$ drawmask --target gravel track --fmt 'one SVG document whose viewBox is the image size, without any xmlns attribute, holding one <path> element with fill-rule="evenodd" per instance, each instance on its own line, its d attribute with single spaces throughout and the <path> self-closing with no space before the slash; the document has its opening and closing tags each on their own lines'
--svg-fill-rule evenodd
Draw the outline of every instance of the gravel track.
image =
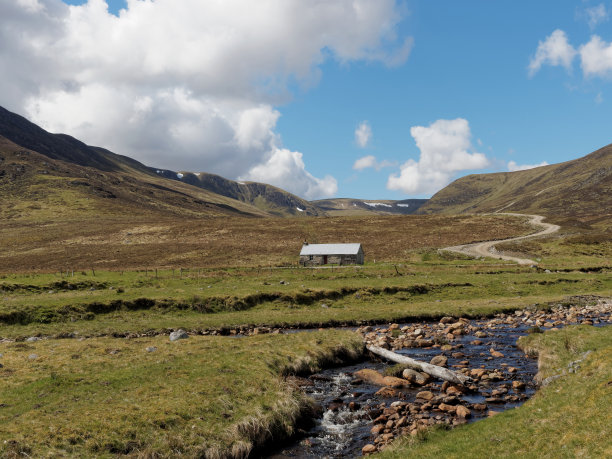
<svg viewBox="0 0 612 459">
<path fill-rule="evenodd" d="M 522 216 L 530 218 L 529 223 L 535 226 L 540 226 L 542 230 L 534 234 L 501 240 L 495 240 L 468 244 L 444 248 L 443 250 L 468 255 L 474 257 L 490 257 L 512 261 L 522 265 L 537 265 L 536 261 L 525 258 L 520 258 L 496 253 L 494 246 L 499 243 L 506 242 L 524 240 L 551 234 L 559 230 L 561 226 L 543 222 L 545 216 L 510 213 L 505 213 L 502 215 Z"/>
</svg>

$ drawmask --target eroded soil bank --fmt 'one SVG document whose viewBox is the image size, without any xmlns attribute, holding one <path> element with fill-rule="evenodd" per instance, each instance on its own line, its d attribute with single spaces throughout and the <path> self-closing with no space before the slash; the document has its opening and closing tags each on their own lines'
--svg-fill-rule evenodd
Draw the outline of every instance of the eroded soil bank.
<svg viewBox="0 0 612 459">
<path fill-rule="evenodd" d="M 447 428 L 484 418 L 518 406 L 536 392 L 538 364 L 535 358 L 527 356 L 515 345 L 518 337 L 575 324 L 602 326 L 612 324 L 612 301 L 600 299 L 589 305 L 559 305 L 547 311 L 528 309 L 481 320 L 456 319 L 445 317 L 438 321 L 357 328 L 366 343 L 388 348 L 416 359 L 444 366 L 470 376 L 472 381 L 464 386 L 434 380 L 425 374 L 410 371 L 375 358 L 361 364 L 326 370 L 306 378 L 292 378 L 291 382 L 297 385 L 321 405 L 321 415 L 312 429 L 303 432 L 295 443 L 272 453 L 272 457 L 352 457 L 381 450 L 401 435 L 418 435 L 420 431 L 436 426 Z"/>
</svg>

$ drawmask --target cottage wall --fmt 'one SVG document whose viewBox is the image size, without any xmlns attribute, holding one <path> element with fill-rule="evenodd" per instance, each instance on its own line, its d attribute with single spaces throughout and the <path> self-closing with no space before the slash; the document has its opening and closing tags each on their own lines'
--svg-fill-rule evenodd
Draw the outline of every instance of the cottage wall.
<svg viewBox="0 0 612 459">
<path fill-rule="evenodd" d="M 320 255 L 314 255 L 310 256 L 306 255 L 300 255 L 300 264 L 304 266 L 317 266 L 325 264 L 325 258 L 327 258 L 327 264 L 345 265 L 354 264 L 363 264 L 363 252 L 358 253 L 360 254 L 354 255 L 330 255 L 326 256 Z"/>
</svg>

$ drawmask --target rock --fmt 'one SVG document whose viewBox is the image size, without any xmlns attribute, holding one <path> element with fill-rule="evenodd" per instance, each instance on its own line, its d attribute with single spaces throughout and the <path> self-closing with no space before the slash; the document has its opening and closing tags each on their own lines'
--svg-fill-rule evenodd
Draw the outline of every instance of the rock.
<svg viewBox="0 0 612 459">
<path fill-rule="evenodd" d="M 416 394 L 416 398 L 419 399 L 428 401 L 432 400 L 435 396 L 434 395 L 431 391 L 421 391 Z"/>
<path fill-rule="evenodd" d="M 361 380 L 375 385 L 384 386 L 385 384 L 383 375 L 375 370 L 371 369 L 361 369 L 354 373 L 353 376 Z"/>
<path fill-rule="evenodd" d="M 460 418 L 464 418 L 465 419 L 471 417 L 471 412 L 469 409 L 462 405 L 457 405 L 456 408 L 456 413 Z"/>
<path fill-rule="evenodd" d="M 394 388 L 398 388 L 407 387 L 410 385 L 408 381 L 404 379 L 391 376 L 387 376 L 383 378 L 383 385 L 388 386 Z"/>
<path fill-rule="evenodd" d="M 183 329 L 179 329 L 170 333 L 170 341 L 176 341 L 180 339 L 185 339 L 189 338 L 189 337 L 188 333 L 184 330 Z"/>
<path fill-rule="evenodd" d="M 438 355 L 436 356 L 435 356 L 431 359 L 430 364 L 439 366 L 444 367 L 447 365 L 448 358 L 442 355 Z"/>
<path fill-rule="evenodd" d="M 361 406 L 360 405 L 360 404 L 354 401 L 350 401 L 348 405 L 350 411 L 354 412 L 355 411 L 359 410 Z"/>
<path fill-rule="evenodd" d="M 503 358 L 504 356 L 504 354 L 500 352 L 495 350 L 496 349 L 491 348 L 490 351 L 491 356 L 495 358 Z"/>
<path fill-rule="evenodd" d="M 375 424 L 382 424 L 384 430 L 384 425 L 388 420 L 387 416 L 386 416 L 382 414 L 381 415 L 374 419 L 373 422 Z"/>
<path fill-rule="evenodd" d="M 389 330 L 395 330 L 400 328 L 399 325 L 400 324 L 394 323 L 389 326 Z"/>
<path fill-rule="evenodd" d="M 371 444 L 366 444 L 362 449 L 362 454 L 364 455 L 371 454 L 377 451 L 377 449 L 375 445 Z"/>
<path fill-rule="evenodd" d="M 446 390 L 446 394 L 456 396 L 463 394 L 465 391 L 465 389 L 459 386 L 454 385 L 450 385 Z"/>
<path fill-rule="evenodd" d="M 514 391 L 520 391 L 524 390 L 526 385 L 524 382 L 516 380 L 512 382 L 512 387 Z"/>
<path fill-rule="evenodd" d="M 340 410 L 342 408 L 343 404 L 342 402 L 333 402 L 329 404 L 327 408 L 329 411 L 336 412 Z"/>
<path fill-rule="evenodd" d="M 412 369 L 404 369 L 402 375 L 402 377 L 412 383 L 421 386 L 427 384 L 431 378 L 428 374 L 419 372 Z"/>
<path fill-rule="evenodd" d="M 37 359 L 38 357 L 38 355 L 34 353 L 28 356 L 28 359 L 33 360 Z"/>
<path fill-rule="evenodd" d="M 384 398 L 396 398 L 400 396 L 400 392 L 397 389 L 389 387 L 383 387 L 375 393 L 375 395 Z"/>
<path fill-rule="evenodd" d="M 35 342 L 40 340 L 40 338 L 35 336 L 33 336 L 28 338 L 27 337 L 26 342 Z"/>
<path fill-rule="evenodd" d="M 392 433 L 382 434 L 382 438 L 384 442 L 387 442 L 393 439 L 394 438 L 394 434 Z"/>
<path fill-rule="evenodd" d="M 442 403 L 437 407 L 442 411 L 451 413 L 455 412 L 455 406 L 450 405 L 443 403 Z"/>
<path fill-rule="evenodd" d="M 497 370 L 495 370 L 491 373 L 489 373 L 486 375 L 486 379 L 488 379 L 490 381 L 500 381 L 504 380 L 504 376 Z M 485 379 L 484 376 L 483 379 Z"/>
<path fill-rule="evenodd" d="M 371 434 L 375 436 L 378 435 L 384 430 L 385 426 L 382 424 L 377 424 L 373 426 L 371 430 Z"/>
<path fill-rule="evenodd" d="M 472 378 L 481 379 L 487 372 L 487 370 L 479 368 L 475 369 L 473 369 L 470 371 L 470 375 Z"/>
<path fill-rule="evenodd" d="M 480 411 L 483 411 L 487 409 L 487 405 L 483 403 L 472 404 L 473 409 Z"/>
</svg>

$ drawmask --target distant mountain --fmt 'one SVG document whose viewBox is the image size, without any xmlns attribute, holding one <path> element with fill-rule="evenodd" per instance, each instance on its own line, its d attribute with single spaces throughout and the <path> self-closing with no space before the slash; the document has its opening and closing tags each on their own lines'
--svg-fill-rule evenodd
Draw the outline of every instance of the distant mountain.
<svg viewBox="0 0 612 459">
<path fill-rule="evenodd" d="M 194 216 L 223 215 L 278 216 L 305 215 L 323 215 L 322 211 L 303 199 L 270 185 L 252 182 L 242 184 L 211 174 L 180 173 L 149 167 L 126 156 L 119 155 L 102 148 L 89 146 L 68 135 L 50 133 L 20 116 L 0 107 L 0 199 L 6 203 L 0 207 L 0 217 L 32 217 L 53 211 L 65 214 L 77 214 L 102 212 L 106 214 L 156 214 Z"/>
<path fill-rule="evenodd" d="M 501 173 L 470 175 L 457 180 L 434 195 L 418 212 L 423 214 L 440 213 L 448 214 L 498 212 L 511 212 L 534 213 L 550 216 L 567 217 L 589 216 L 612 213 L 612 145 L 609 145 L 584 157 L 563 163 L 544 166 L 522 171 Z"/>
<path fill-rule="evenodd" d="M 347 215 L 389 214 L 402 214 L 404 215 L 416 213 L 420 207 L 424 205 L 427 201 L 426 199 L 409 199 L 396 201 L 394 200 L 363 200 L 344 198 L 328 199 L 313 201 L 312 203 L 326 212 L 327 214 L 336 216 Z"/>
<path fill-rule="evenodd" d="M 326 213 L 308 201 L 279 188 L 267 184 L 255 182 L 238 182 L 213 174 L 203 172 L 199 173 L 182 172 L 178 174 L 181 181 L 242 202 L 250 204 L 263 211 L 280 216 L 297 216 L 301 215 L 316 216 L 324 215 Z"/>
</svg>

